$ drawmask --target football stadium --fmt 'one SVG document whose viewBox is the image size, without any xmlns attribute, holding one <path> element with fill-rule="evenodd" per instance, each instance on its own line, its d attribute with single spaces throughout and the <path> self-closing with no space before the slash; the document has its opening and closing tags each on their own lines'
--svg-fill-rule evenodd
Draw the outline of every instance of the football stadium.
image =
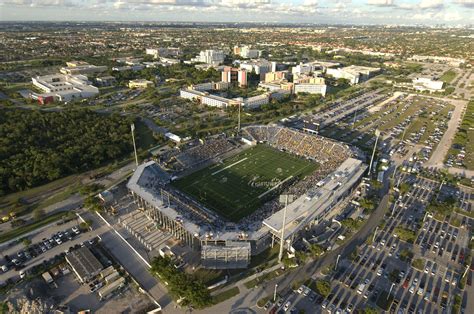
<svg viewBox="0 0 474 314">
<path fill-rule="evenodd" d="M 205 268 L 244 268 L 248 266 L 251 256 L 259 253 L 277 241 L 289 247 L 302 229 L 323 219 L 330 219 L 337 204 L 347 197 L 359 182 L 367 167 L 359 158 L 360 153 L 347 145 L 318 135 L 276 125 L 253 125 L 243 128 L 238 137 L 214 136 L 198 143 L 185 145 L 176 153 L 160 157 L 158 161 L 150 161 L 139 166 L 126 185 L 142 213 L 155 226 L 165 230 L 184 243 L 201 252 L 201 263 Z M 279 198 L 281 194 L 292 195 L 291 201 L 287 203 L 286 212 Z M 147 239 L 141 239 L 142 243 L 148 246 Z"/>
</svg>

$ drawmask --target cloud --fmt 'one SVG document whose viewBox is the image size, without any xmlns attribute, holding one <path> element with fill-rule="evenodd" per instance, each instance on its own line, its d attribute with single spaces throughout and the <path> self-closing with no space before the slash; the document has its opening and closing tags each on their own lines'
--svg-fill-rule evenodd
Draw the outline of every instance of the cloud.
<svg viewBox="0 0 474 314">
<path fill-rule="evenodd" d="M 368 0 L 367 3 L 369 5 L 384 7 L 388 7 L 395 6 L 394 1 L 392 0 Z"/>
<path fill-rule="evenodd" d="M 421 1 L 418 6 L 421 9 L 440 9 L 444 7 L 444 1 L 442 0 L 421 0 Z"/>
<path fill-rule="evenodd" d="M 474 8 L 474 0 L 454 0 L 453 3 L 460 5 L 467 8 Z"/>
</svg>

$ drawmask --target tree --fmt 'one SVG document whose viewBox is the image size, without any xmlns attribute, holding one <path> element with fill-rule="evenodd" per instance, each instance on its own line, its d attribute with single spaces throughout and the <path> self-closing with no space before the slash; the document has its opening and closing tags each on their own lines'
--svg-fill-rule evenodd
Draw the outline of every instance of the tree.
<svg viewBox="0 0 474 314">
<path fill-rule="evenodd" d="M 318 257 L 324 253 L 325 251 L 320 245 L 316 244 L 311 244 L 310 247 L 310 251 L 312 256 L 314 257 Z"/>
<path fill-rule="evenodd" d="M 34 220 L 38 220 L 42 219 L 45 215 L 45 213 L 43 209 L 35 209 L 33 212 L 33 218 Z"/>
<path fill-rule="evenodd" d="M 24 246 L 26 248 L 30 246 L 32 242 L 30 239 L 26 238 L 24 239 L 23 239 L 22 243 Z"/>
<path fill-rule="evenodd" d="M 324 280 L 316 280 L 316 292 L 322 296 L 326 298 L 330 293 L 330 284 L 328 281 Z"/>
</svg>

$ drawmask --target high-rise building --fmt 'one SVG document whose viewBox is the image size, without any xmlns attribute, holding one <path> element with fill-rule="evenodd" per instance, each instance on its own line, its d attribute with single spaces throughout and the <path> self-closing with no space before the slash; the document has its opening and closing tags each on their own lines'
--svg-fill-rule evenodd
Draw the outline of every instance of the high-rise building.
<svg viewBox="0 0 474 314">
<path fill-rule="evenodd" d="M 241 69 L 229 67 L 225 67 L 222 72 L 221 75 L 221 80 L 224 82 L 230 83 L 234 82 L 238 82 L 240 87 L 247 86 L 247 72 L 245 69 Z"/>
</svg>

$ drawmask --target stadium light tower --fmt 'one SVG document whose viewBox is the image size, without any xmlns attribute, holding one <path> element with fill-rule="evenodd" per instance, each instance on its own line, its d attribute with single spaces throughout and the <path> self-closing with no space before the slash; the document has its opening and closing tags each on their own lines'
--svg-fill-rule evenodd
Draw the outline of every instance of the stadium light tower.
<svg viewBox="0 0 474 314">
<path fill-rule="evenodd" d="M 283 255 L 284 239 L 286 224 L 286 216 L 288 203 L 293 201 L 293 195 L 289 194 L 284 194 L 286 195 L 280 195 L 280 203 L 284 203 L 285 205 L 283 213 L 283 217 L 281 234 L 280 245 L 280 249 L 279 254 L 278 261 L 281 262 Z"/>
<path fill-rule="evenodd" d="M 376 138 L 374 146 L 370 163 L 369 168 L 369 177 L 372 169 L 373 161 L 375 154 L 376 149 L 378 142 L 378 141 L 380 134 L 380 132 L 377 128 L 375 131 Z"/>
<path fill-rule="evenodd" d="M 132 141 L 133 139 L 134 152 L 136 165 L 138 168 L 138 160 L 136 146 L 135 138 L 134 134 L 135 126 L 133 122 L 131 125 Z"/>
</svg>

